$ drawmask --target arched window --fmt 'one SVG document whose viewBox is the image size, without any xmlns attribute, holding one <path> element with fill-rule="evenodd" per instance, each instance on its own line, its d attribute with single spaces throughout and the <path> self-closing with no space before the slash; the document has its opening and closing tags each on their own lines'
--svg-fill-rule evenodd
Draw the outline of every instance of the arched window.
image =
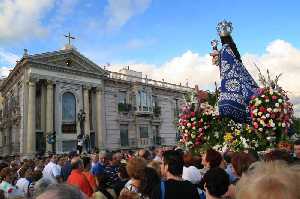
<svg viewBox="0 0 300 199">
<path fill-rule="evenodd" d="M 74 95 L 75 94 L 69 93 L 71 92 L 67 92 L 63 94 L 62 99 L 62 119 L 63 123 L 75 123 L 76 121 L 76 99 Z"/>
</svg>

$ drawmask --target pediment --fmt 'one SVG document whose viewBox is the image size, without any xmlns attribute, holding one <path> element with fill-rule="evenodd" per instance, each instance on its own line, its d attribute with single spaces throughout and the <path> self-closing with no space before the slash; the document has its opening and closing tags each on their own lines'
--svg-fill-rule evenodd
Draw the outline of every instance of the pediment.
<svg viewBox="0 0 300 199">
<path fill-rule="evenodd" d="M 96 74 L 98 75 L 102 75 L 106 73 L 106 71 L 101 68 L 96 64 L 81 54 L 77 51 L 73 49 L 69 50 L 64 50 L 47 53 L 30 56 L 30 60 L 33 62 L 46 64 L 60 68 L 59 67 L 63 68 L 64 70 L 65 71 L 69 69 L 73 71 L 83 72 Z"/>
</svg>

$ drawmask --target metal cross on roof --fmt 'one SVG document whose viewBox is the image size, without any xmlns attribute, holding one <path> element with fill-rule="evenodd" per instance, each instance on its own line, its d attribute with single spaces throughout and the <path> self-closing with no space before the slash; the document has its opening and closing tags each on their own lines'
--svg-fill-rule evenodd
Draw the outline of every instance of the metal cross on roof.
<svg viewBox="0 0 300 199">
<path fill-rule="evenodd" d="M 71 39 L 75 39 L 75 37 L 71 36 L 70 32 L 69 31 L 68 35 L 64 35 L 67 39 L 68 37 L 68 44 L 71 45 Z"/>
</svg>

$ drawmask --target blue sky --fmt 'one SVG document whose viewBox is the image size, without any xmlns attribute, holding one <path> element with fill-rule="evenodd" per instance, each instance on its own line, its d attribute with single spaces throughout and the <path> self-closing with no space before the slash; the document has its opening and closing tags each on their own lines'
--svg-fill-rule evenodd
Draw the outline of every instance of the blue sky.
<svg viewBox="0 0 300 199">
<path fill-rule="evenodd" d="M 24 48 L 28 48 L 30 53 L 36 53 L 60 49 L 66 41 L 62 34 L 70 32 L 77 38 L 74 43 L 78 50 L 99 64 L 104 63 L 126 62 L 133 60 L 140 62 L 155 64 L 160 64 L 189 50 L 202 54 L 210 52 L 210 40 L 217 37 L 215 27 L 218 21 L 225 19 L 231 20 L 234 25 L 234 37 L 242 54 L 247 52 L 255 54 L 262 54 L 269 43 L 276 39 L 281 39 L 291 43 L 295 48 L 300 48 L 300 29 L 299 25 L 300 13 L 298 9 L 300 5 L 299 1 L 263 1 L 217 0 L 213 1 L 191 0 L 114 0 L 107 1 L 101 0 L 46 0 L 36 1 L 27 1 L 38 4 L 45 4 L 35 22 L 46 31 L 43 35 L 27 34 L 18 34 L 11 38 L 0 36 L 0 46 L 3 50 L 20 56 Z M 113 27 L 109 27 L 108 22 L 120 13 L 120 18 L 114 23 Z M 0 66 L 10 65 L 9 61 L 2 58 L 0 62 Z M 0 20 L 3 12 L 0 6 Z M 8 0 L 0 0 L 4 5 Z M 21 17 L 17 12 L 15 18 Z M 8 29 L 15 24 L 9 24 Z M 25 23 L 20 25 L 29 25 Z"/>
</svg>

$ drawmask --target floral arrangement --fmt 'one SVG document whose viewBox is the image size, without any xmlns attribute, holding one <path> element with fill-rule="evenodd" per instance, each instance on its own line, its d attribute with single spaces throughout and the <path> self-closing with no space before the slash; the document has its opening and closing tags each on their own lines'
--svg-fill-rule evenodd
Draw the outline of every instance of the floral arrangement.
<svg viewBox="0 0 300 199">
<path fill-rule="evenodd" d="M 196 92 L 193 92 L 186 96 L 186 103 L 183 107 L 179 116 L 178 125 L 178 130 L 181 136 L 180 137 L 179 143 L 189 150 L 193 151 L 197 151 L 204 148 L 208 147 L 212 147 L 219 143 L 218 139 L 223 137 L 216 131 L 216 127 L 219 121 L 219 115 L 217 109 L 212 105 L 210 105 L 207 101 L 209 95 L 205 92 L 196 90 Z"/>
<path fill-rule="evenodd" d="M 280 76 L 276 76 L 275 80 L 271 80 L 269 73 L 267 70 L 268 77 L 265 79 L 259 70 L 260 80 L 264 87 L 259 90 L 258 96 L 252 97 L 252 100 L 250 102 L 249 108 L 252 121 L 252 126 L 255 132 L 260 134 L 268 139 L 274 137 L 275 140 L 271 141 L 271 142 L 275 141 L 277 143 L 282 140 L 286 138 L 288 134 L 288 130 L 293 122 L 293 105 L 289 101 L 287 94 L 277 83 Z"/>
<path fill-rule="evenodd" d="M 257 151 L 261 151 L 266 149 L 267 148 L 269 143 L 267 141 L 265 137 L 260 135 L 256 133 L 251 125 L 247 124 L 243 124 L 237 123 L 230 119 L 226 124 L 227 124 L 224 135 L 224 145 L 223 147 L 228 150 L 228 149 L 232 151 L 240 151 L 246 149 L 252 149 Z"/>
</svg>

